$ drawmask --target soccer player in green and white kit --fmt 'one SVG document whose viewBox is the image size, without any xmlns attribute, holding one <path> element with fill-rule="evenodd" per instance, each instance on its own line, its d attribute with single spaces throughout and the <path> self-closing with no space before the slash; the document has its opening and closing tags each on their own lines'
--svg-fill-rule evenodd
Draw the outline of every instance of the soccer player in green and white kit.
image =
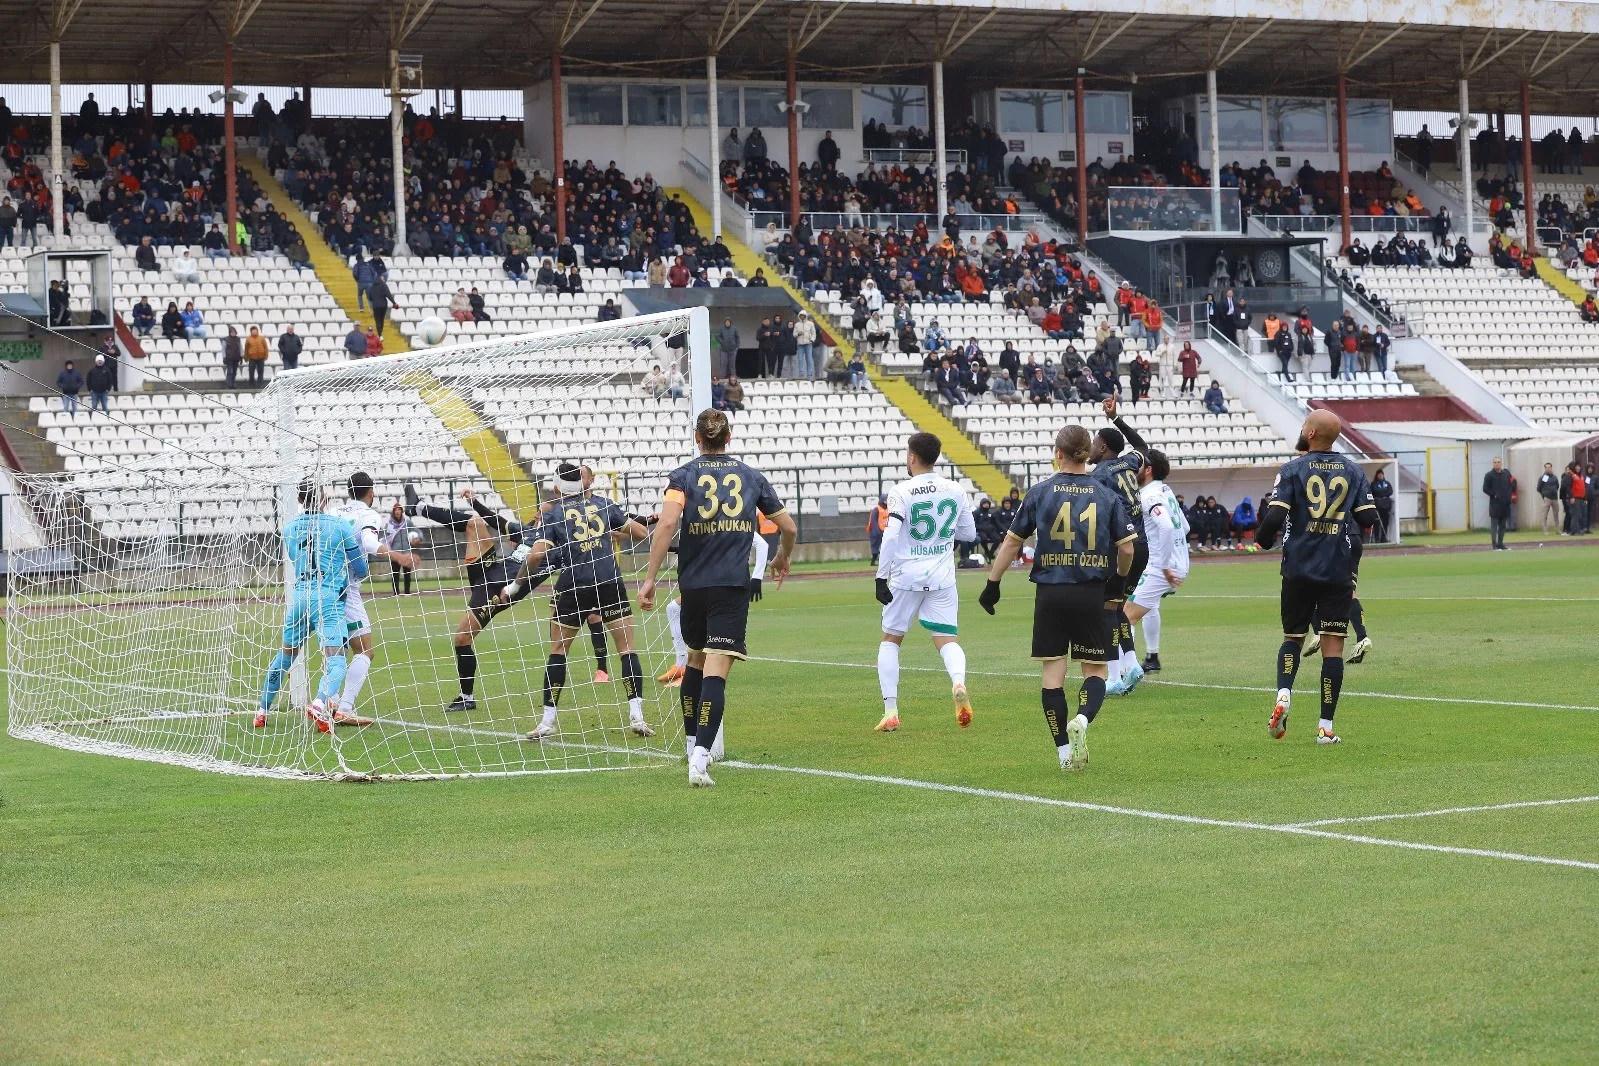
<svg viewBox="0 0 1599 1066">
<path fill-rule="evenodd" d="M 882 542 L 875 594 L 883 606 L 882 633 L 877 665 L 885 712 L 875 730 L 887 733 L 898 729 L 899 654 L 901 641 L 915 621 L 928 630 L 949 674 L 958 725 L 964 729 L 971 723 L 972 709 L 965 683 L 966 659 L 958 640 L 955 543 L 977 540 L 975 523 L 966 493 L 958 483 L 937 474 L 933 468 L 941 454 L 941 441 L 931 433 L 919 432 L 908 438 L 906 463 L 910 478 L 893 487 L 887 494 L 889 517 Z"/>
</svg>

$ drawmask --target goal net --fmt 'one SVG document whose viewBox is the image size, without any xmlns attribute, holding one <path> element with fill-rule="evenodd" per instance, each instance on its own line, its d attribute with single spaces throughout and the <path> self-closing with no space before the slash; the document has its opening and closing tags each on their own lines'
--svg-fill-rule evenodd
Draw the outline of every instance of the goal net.
<svg viewBox="0 0 1599 1066">
<path fill-rule="evenodd" d="M 671 764 L 684 753 L 676 690 L 655 680 L 675 662 L 664 605 L 675 595 L 674 573 L 664 573 L 654 612 L 636 606 L 650 543 L 628 516 L 646 521 L 657 511 L 668 472 L 692 455 L 692 397 L 709 398 L 708 313 L 691 309 L 497 340 L 287 371 L 259 393 L 226 407 L 216 394 L 183 394 L 171 428 L 113 418 L 120 440 L 69 460 L 66 474 L 19 479 L 34 534 L 13 553 L 8 613 L 9 733 L 63 747 L 226 772 L 292 777 L 421 778 L 581 771 Z M 345 723 L 321 731 L 305 709 L 338 673 L 326 648 L 360 627 L 348 595 L 327 606 L 351 575 L 342 538 L 373 524 L 388 554 L 372 555 L 358 594 L 371 624 L 371 667 Z M 518 545 L 533 543 L 536 527 L 556 541 L 537 588 L 486 620 L 469 608 L 471 592 L 499 594 L 519 573 Z M 362 522 L 346 497 L 355 472 L 371 476 L 375 519 Z M 587 468 L 586 487 L 577 494 L 556 490 L 553 474 L 565 462 Z M 548 736 L 529 737 L 545 720 L 546 695 L 559 710 Z M 356 672 L 348 669 L 326 708 L 331 717 Z M 256 723 L 272 674 L 278 683 L 265 723 Z M 279 651 L 296 641 L 303 646 L 287 670 Z M 403 513 L 409 485 L 422 505 Z M 569 641 L 562 670 L 554 640 Z"/>
</svg>

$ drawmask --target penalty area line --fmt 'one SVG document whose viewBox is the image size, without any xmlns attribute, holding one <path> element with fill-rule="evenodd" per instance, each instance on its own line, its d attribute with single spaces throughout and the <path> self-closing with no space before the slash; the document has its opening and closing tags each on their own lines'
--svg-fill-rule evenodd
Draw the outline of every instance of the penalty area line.
<svg viewBox="0 0 1599 1066">
<path fill-rule="evenodd" d="M 1360 691 L 1344 689 L 1341 695 L 1378 699 L 1547 710 L 1566 710 L 1599 713 L 1599 706 L 1558 704 Z M 1140 684 L 1168 687 L 1237 692 L 1275 694 L 1275 688 L 1159 680 L 1146 677 Z M 876 663 L 800 659 L 760 656 L 748 656 L 749 661 L 841 668 L 876 670 Z M 1026 679 L 1037 675 L 1003 671 L 969 670 L 967 676 L 978 676 Z M 943 667 L 901 665 L 901 671 L 944 673 Z"/>
<path fill-rule="evenodd" d="M 1548 807 L 1599 802 L 1599 794 L 1579 797 L 1509 802 L 1497 804 L 1465 806 L 1422 811 L 1343 817 L 1285 824 L 1283 828 L 1311 828 L 1324 826 L 1353 824 L 1501 811 L 1528 808 Z"/>
<path fill-rule="evenodd" d="M 1301 825 L 1278 825 L 1250 821 L 1221 819 L 1094 803 L 888 776 L 822 769 L 730 760 L 719 765 L 731 768 L 786 773 L 864 783 L 888 785 L 981 798 L 1103 813 L 1156 821 L 1215 828 L 1276 833 L 1409 850 L 1599 871 L 1599 862 L 1594 862 L 1497 850 L 1440 845 L 1338 832 Z"/>
</svg>

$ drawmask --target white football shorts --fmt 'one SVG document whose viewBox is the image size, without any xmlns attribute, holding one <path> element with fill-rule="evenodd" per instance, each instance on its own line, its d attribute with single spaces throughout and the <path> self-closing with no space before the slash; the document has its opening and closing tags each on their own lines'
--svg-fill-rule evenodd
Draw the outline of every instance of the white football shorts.
<svg viewBox="0 0 1599 1066">
<path fill-rule="evenodd" d="M 372 629 L 366 606 L 361 596 L 359 588 L 353 587 L 347 591 L 345 603 L 346 640 L 370 633 Z"/>
<path fill-rule="evenodd" d="M 908 632 L 912 624 L 919 621 L 923 628 L 936 635 L 957 635 L 958 589 L 953 585 L 946 588 L 925 591 L 893 589 L 894 600 L 882 608 L 882 631 L 901 636 Z"/>
<path fill-rule="evenodd" d="M 1164 596 L 1173 595 L 1178 590 L 1168 582 L 1160 570 L 1147 567 L 1131 596 L 1132 602 L 1148 610 L 1156 610 Z"/>
</svg>

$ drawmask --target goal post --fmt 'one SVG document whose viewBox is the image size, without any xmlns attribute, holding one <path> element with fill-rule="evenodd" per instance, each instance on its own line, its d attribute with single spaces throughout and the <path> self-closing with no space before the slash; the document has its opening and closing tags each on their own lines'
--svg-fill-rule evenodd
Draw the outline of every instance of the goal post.
<svg viewBox="0 0 1599 1066">
<path fill-rule="evenodd" d="M 289 777 L 421 778 L 579 771 L 676 764 L 684 752 L 675 690 L 655 682 L 675 659 L 664 610 L 640 611 L 635 602 L 650 543 L 638 523 L 657 512 L 667 473 L 693 454 L 691 420 L 710 403 L 709 315 L 703 307 L 283 372 L 261 392 L 225 407 L 218 394 L 166 393 L 157 396 L 173 423 L 157 427 L 118 406 L 104 431 L 120 438 L 64 474 L 18 478 L 39 542 L 13 555 L 7 645 L 11 735 L 69 748 L 221 771 Z M 309 485 L 324 510 L 347 518 L 349 477 L 358 470 L 372 477 L 379 539 L 421 559 L 410 571 L 377 555 L 359 592 L 373 631 L 372 666 L 351 715 L 372 723 L 319 732 L 303 708 L 329 674 L 317 614 L 262 729 L 254 726 L 270 667 L 284 642 L 284 617 L 299 591 L 283 534 Z M 519 573 L 518 545 L 547 535 L 560 543 L 535 591 L 493 615 L 462 656 L 458 634 L 473 629 L 472 591 L 499 594 Z M 589 468 L 594 480 L 579 494 L 556 488 L 554 474 L 563 462 Z M 463 689 L 463 661 L 474 656 L 472 707 L 444 709 Z M 533 741 L 548 694 L 557 712 L 555 732 Z M 422 497 L 418 513 L 403 515 L 407 484 Z M 661 603 L 675 595 L 675 572 L 664 575 Z"/>
</svg>

